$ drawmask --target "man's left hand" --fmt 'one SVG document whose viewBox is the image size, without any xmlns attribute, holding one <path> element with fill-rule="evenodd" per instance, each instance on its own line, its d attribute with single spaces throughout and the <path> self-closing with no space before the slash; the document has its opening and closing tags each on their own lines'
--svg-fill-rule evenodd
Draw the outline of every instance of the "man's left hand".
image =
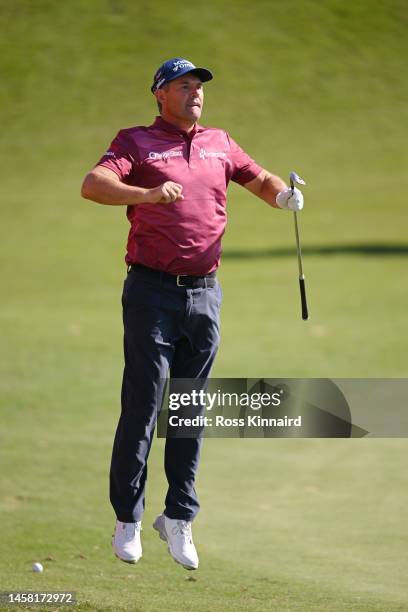
<svg viewBox="0 0 408 612">
<path fill-rule="evenodd" d="M 303 195 L 301 191 L 297 187 L 292 188 L 288 188 L 278 193 L 276 197 L 276 202 L 279 207 L 283 209 L 289 209 L 296 212 L 302 210 L 304 202 Z"/>
</svg>

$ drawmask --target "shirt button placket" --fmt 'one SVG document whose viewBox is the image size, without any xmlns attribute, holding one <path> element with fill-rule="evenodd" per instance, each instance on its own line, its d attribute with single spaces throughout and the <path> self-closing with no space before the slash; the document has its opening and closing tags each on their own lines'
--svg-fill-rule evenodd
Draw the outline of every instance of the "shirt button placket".
<svg viewBox="0 0 408 612">
<path fill-rule="evenodd" d="M 194 156 L 193 154 L 194 150 L 193 143 L 194 135 L 191 139 L 188 134 L 185 134 L 184 137 L 187 149 L 187 158 L 188 164 L 190 168 L 194 166 Z"/>
</svg>

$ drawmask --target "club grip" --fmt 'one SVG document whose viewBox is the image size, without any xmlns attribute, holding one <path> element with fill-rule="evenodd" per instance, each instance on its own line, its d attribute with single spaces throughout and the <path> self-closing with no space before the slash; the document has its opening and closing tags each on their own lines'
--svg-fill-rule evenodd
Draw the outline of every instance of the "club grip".
<svg viewBox="0 0 408 612">
<path fill-rule="evenodd" d="M 301 299 L 302 317 L 303 320 L 308 320 L 308 310 L 306 296 L 305 281 L 304 276 L 300 276 L 302 277 L 299 277 L 299 282 Z"/>
</svg>

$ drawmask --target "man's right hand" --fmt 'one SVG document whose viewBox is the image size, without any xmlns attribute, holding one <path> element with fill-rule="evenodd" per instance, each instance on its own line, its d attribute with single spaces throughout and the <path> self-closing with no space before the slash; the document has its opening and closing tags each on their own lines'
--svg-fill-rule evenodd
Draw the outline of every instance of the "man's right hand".
<svg viewBox="0 0 408 612">
<path fill-rule="evenodd" d="M 143 187 L 133 186 L 125 184 L 115 172 L 103 166 L 97 166 L 85 177 L 80 194 L 85 198 L 102 204 L 113 205 L 127 205 L 129 206 L 148 203 L 170 203 L 175 201 L 185 199 L 182 194 L 183 186 L 172 181 L 167 181 L 157 187 L 150 189 Z"/>
<path fill-rule="evenodd" d="M 182 194 L 183 187 L 179 184 L 172 181 L 167 181 L 159 186 L 155 188 L 149 190 L 147 196 L 147 201 L 153 203 L 170 203 L 175 201 L 184 199 L 184 196 Z"/>
</svg>

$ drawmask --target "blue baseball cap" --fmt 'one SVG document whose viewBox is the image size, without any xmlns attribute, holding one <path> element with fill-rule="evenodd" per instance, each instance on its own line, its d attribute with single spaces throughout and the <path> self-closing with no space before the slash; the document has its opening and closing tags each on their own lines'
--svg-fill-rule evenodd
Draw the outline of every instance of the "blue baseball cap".
<svg viewBox="0 0 408 612">
<path fill-rule="evenodd" d="M 192 73 L 198 77 L 203 82 L 210 81 L 213 77 L 212 73 L 208 70 L 204 68 L 198 68 L 188 60 L 181 58 L 173 58 L 163 63 L 154 75 L 153 84 L 151 88 L 152 94 L 154 92 L 165 84 L 187 73 Z"/>
</svg>

